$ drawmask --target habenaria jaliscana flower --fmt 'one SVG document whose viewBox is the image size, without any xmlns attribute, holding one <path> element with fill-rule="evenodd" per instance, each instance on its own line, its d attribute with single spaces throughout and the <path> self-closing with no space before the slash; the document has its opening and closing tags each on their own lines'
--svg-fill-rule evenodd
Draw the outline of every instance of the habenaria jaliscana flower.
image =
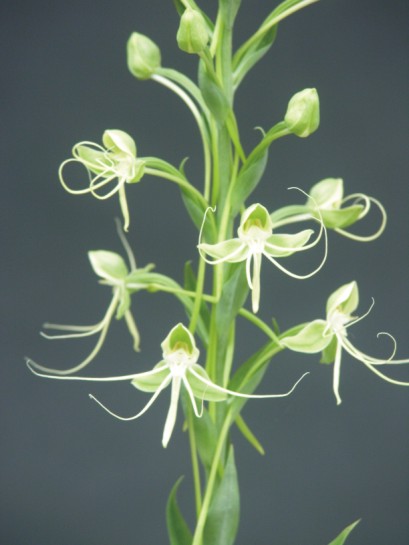
<svg viewBox="0 0 409 545">
<path fill-rule="evenodd" d="M 358 287 L 355 281 L 339 287 L 328 299 L 326 308 L 327 314 L 326 320 L 315 320 L 311 322 L 295 335 L 288 336 L 281 339 L 282 345 L 294 351 L 305 353 L 315 353 L 322 352 L 321 363 L 334 363 L 333 374 L 333 390 L 338 404 L 342 403 L 339 390 L 341 359 L 343 349 L 354 358 L 361 362 L 374 373 L 386 381 L 396 385 L 409 386 L 409 382 L 404 382 L 393 379 L 380 372 L 377 366 L 382 365 L 400 364 L 409 363 L 409 360 L 394 360 L 396 345 L 394 339 L 388 333 L 382 333 L 393 339 L 394 349 L 390 358 L 379 359 L 368 355 L 356 348 L 351 342 L 348 337 L 347 329 L 365 317 L 371 309 L 367 313 L 360 317 L 353 316 L 352 313 L 356 310 L 359 300 Z"/>
<path fill-rule="evenodd" d="M 152 264 L 142 268 L 137 268 L 134 256 L 122 232 L 118 229 L 122 242 L 125 247 L 129 259 L 130 271 L 122 257 L 118 254 L 106 250 L 90 251 L 88 255 L 92 268 L 99 278 L 101 283 L 112 288 L 112 299 L 102 320 L 96 324 L 87 326 L 53 324 L 49 323 L 44 324 L 45 329 L 61 330 L 64 334 L 50 335 L 41 333 L 46 339 L 64 339 L 83 338 L 98 335 L 97 343 L 87 357 L 77 365 L 68 369 L 62 370 L 46 367 L 35 362 L 31 363 L 36 369 L 60 375 L 69 375 L 79 371 L 93 361 L 99 352 L 105 340 L 109 327 L 114 316 L 117 320 L 124 319 L 133 340 L 134 351 L 139 351 L 140 343 L 140 335 L 131 311 L 131 293 L 145 287 L 146 282 L 149 277 L 149 271 L 153 268 Z M 132 288 L 128 287 L 127 278 L 132 278 Z M 143 278 L 144 283 L 138 284 L 138 277 Z"/>
<path fill-rule="evenodd" d="M 215 265 L 225 262 L 234 263 L 245 261 L 248 285 L 252 291 L 252 309 L 254 313 L 258 312 L 260 297 L 260 280 L 261 260 L 263 255 L 283 272 L 296 279 L 306 279 L 317 273 L 322 267 L 326 259 L 327 251 L 327 243 L 325 227 L 322 223 L 319 233 L 313 242 L 308 243 L 314 231 L 310 229 L 303 230 L 294 234 L 273 233 L 273 225 L 268 212 L 266 208 L 260 204 L 253 204 L 243 212 L 238 230 L 238 237 L 214 244 L 201 243 L 199 239 L 198 249 L 203 259 L 208 263 Z M 319 266 L 308 274 L 302 275 L 295 274 L 281 265 L 277 259 L 289 256 L 297 252 L 308 250 L 318 243 L 324 233 L 325 241 L 325 251 L 324 256 Z M 208 260 L 203 254 L 211 256 L 214 260 Z"/>
<path fill-rule="evenodd" d="M 314 218 L 323 222 L 328 229 L 332 229 L 338 233 L 353 240 L 366 242 L 374 240 L 382 234 L 385 228 L 387 220 L 386 212 L 383 206 L 377 199 L 362 193 L 355 193 L 344 197 L 344 186 L 342 178 L 327 178 L 315 184 L 308 192 L 308 199 L 305 205 L 284 207 L 271 214 L 274 228 Z M 366 217 L 372 208 L 372 203 L 378 209 L 381 215 L 381 224 L 374 233 L 367 235 L 358 235 L 346 229 Z"/>
<path fill-rule="evenodd" d="M 129 213 L 125 190 L 125 184 L 135 183 L 141 180 L 144 173 L 145 162 L 137 157 L 137 150 L 134 140 L 126 133 L 120 130 L 106 130 L 102 136 L 103 146 L 92 142 L 84 141 L 75 145 L 72 150 L 73 158 L 68 159 L 62 163 L 59 169 L 59 176 L 62 186 L 70 193 L 75 195 L 90 193 L 99 200 L 107 199 L 116 193 L 119 194 L 120 205 L 124 221 L 124 229 L 128 231 L 129 223 Z M 84 166 L 88 173 L 88 187 L 81 189 L 75 189 L 66 183 L 64 172 L 70 163 L 78 163 Z M 103 191 L 107 185 L 111 186 L 108 191 Z"/>
<path fill-rule="evenodd" d="M 206 372 L 197 362 L 199 357 L 199 352 L 193 336 L 183 324 L 178 323 L 170 332 L 161 345 L 163 359 L 150 371 L 122 376 L 118 376 L 102 378 L 86 377 L 64 377 L 45 374 L 38 372 L 32 361 L 27 359 L 27 365 L 34 374 L 44 377 L 58 379 L 107 382 L 116 381 L 130 381 L 133 386 L 141 391 L 153 394 L 148 402 L 141 411 L 130 417 L 121 417 L 111 411 L 93 396 L 89 396 L 111 415 L 121 420 L 127 421 L 136 419 L 143 415 L 155 401 L 164 389 L 171 385 L 171 399 L 163 433 L 162 443 L 165 448 L 169 441 L 175 425 L 179 398 L 182 385 L 186 390 L 190 399 L 196 417 L 201 417 L 202 411 L 197 404 L 206 401 L 220 402 L 225 400 L 228 395 L 244 398 L 265 398 L 284 397 L 292 393 L 299 382 L 305 375 L 300 378 L 288 392 L 281 394 L 253 395 L 235 392 L 217 385 L 211 381 Z"/>
</svg>

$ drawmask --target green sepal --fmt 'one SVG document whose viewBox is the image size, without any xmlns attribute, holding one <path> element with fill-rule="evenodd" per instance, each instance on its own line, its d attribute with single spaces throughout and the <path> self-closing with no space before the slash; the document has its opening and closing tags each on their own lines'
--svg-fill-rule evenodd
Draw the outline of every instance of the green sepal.
<svg viewBox="0 0 409 545">
<path fill-rule="evenodd" d="M 262 455 L 266 454 L 265 453 L 264 449 L 259 441 L 255 436 L 247 424 L 244 420 L 241 415 L 238 415 L 235 422 L 237 427 L 247 441 Z"/>
<path fill-rule="evenodd" d="M 128 274 L 128 269 L 123 259 L 120 255 L 110 251 L 100 250 L 87 252 L 92 267 L 95 273 L 102 278 L 111 281 L 124 280 Z"/>
<path fill-rule="evenodd" d="M 181 512 L 177 502 L 177 491 L 183 479 L 183 475 L 176 482 L 171 491 L 167 502 L 166 511 L 167 528 L 170 542 L 170 545 L 191 545 L 192 541 L 192 534 Z"/>
<path fill-rule="evenodd" d="M 132 379 L 131 384 L 136 388 L 141 391 L 151 393 L 155 392 L 163 381 L 170 373 L 169 369 L 166 367 L 161 371 L 157 373 L 153 374 L 149 376 L 143 376 Z M 164 365 L 164 360 L 155 365 L 154 369 L 158 368 Z"/>
<path fill-rule="evenodd" d="M 104 131 L 102 139 L 104 146 L 110 151 L 115 154 L 123 154 L 130 155 L 136 157 L 137 150 L 135 142 L 132 137 L 125 132 L 120 130 L 114 129 Z"/>
<path fill-rule="evenodd" d="M 307 214 L 311 214 L 311 209 L 306 205 L 288 205 L 290 206 L 285 206 L 273 211 L 270 215 L 271 221 L 272 219 L 273 226 L 281 221 L 290 217 L 295 216 Z"/>
<path fill-rule="evenodd" d="M 118 320 L 122 319 L 125 313 L 130 309 L 131 303 L 131 297 L 130 293 L 127 289 L 123 289 L 121 290 L 120 299 L 117 307 L 116 318 Z"/>
<path fill-rule="evenodd" d="M 301 331 L 294 335 L 284 337 L 280 339 L 282 345 L 291 350 L 303 353 L 315 353 L 322 352 L 330 343 L 332 339 L 332 335 L 325 336 L 325 330 L 328 324 L 323 320 L 315 320 L 306 325 Z"/>
<path fill-rule="evenodd" d="M 345 542 L 347 538 L 352 531 L 357 525 L 360 521 L 362 519 L 359 519 L 347 527 L 332 541 L 327 545 L 344 545 Z"/>
<path fill-rule="evenodd" d="M 325 364 L 331 364 L 335 361 L 336 351 L 338 345 L 338 341 L 337 336 L 333 335 L 330 342 L 324 349 L 321 356 L 320 363 Z"/>
<path fill-rule="evenodd" d="M 214 493 L 210 506 L 203 534 L 203 545 L 233 545 L 238 530 L 240 509 L 240 500 L 236 466 L 235 465 L 233 448 L 231 445 L 229 452 L 223 475 Z"/>
<path fill-rule="evenodd" d="M 112 168 L 112 162 L 109 158 L 108 153 L 91 148 L 90 146 L 79 144 L 74 147 L 73 152 L 74 157 L 82 162 L 83 165 L 91 172 L 98 175 L 103 173 Z"/>
<path fill-rule="evenodd" d="M 222 392 L 215 388 L 210 385 L 211 381 L 204 368 L 197 364 L 193 364 L 192 368 L 196 373 L 204 378 L 209 384 L 205 384 L 187 370 L 186 377 L 195 397 L 200 401 L 211 401 L 216 402 L 223 401 L 227 399 L 227 394 Z"/>
<path fill-rule="evenodd" d="M 364 209 L 363 205 L 354 205 L 342 209 L 330 211 L 324 210 L 320 210 L 321 214 L 324 224 L 327 228 L 335 229 L 340 228 L 345 228 L 350 226 L 360 219 L 361 214 Z M 317 213 L 313 215 L 318 219 L 319 217 Z"/>
<path fill-rule="evenodd" d="M 268 151 L 264 151 L 263 153 L 257 154 L 252 157 L 250 156 L 241 169 L 237 178 L 232 195 L 231 203 L 232 209 L 232 215 L 235 216 L 243 204 L 257 186 L 263 176 L 268 160 Z"/>
<path fill-rule="evenodd" d="M 209 109 L 218 123 L 222 124 L 226 121 L 230 108 L 228 100 L 223 91 L 215 81 L 211 74 L 209 75 L 202 61 L 199 64 L 198 80 L 200 89 L 204 100 Z"/>
<path fill-rule="evenodd" d="M 312 229 L 307 229 L 294 234 L 274 234 L 269 237 L 266 242 L 278 248 L 269 249 L 266 245 L 265 250 L 271 257 L 283 257 L 292 255 L 298 248 L 302 248 L 309 240 L 314 232 Z M 282 246 L 282 250 L 278 249 Z"/>
<path fill-rule="evenodd" d="M 355 311 L 359 303 L 359 296 L 358 287 L 356 281 L 353 281 L 342 286 L 329 296 L 326 307 L 327 316 L 331 315 L 336 310 L 346 315 L 351 315 L 351 313 Z"/>
<path fill-rule="evenodd" d="M 248 248 L 242 241 L 237 238 L 234 238 L 214 244 L 210 244 L 202 243 L 198 245 L 198 248 L 213 258 L 217 260 L 226 258 L 226 262 L 233 263 L 237 263 L 243 261 L 246 257 L 248 252 Z"/>
</svg>

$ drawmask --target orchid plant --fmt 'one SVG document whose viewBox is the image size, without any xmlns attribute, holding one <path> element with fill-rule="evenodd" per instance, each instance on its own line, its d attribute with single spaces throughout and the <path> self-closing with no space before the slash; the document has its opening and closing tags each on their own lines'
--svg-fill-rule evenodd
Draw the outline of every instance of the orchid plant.
<svg viewBox="0 0 409 545">
<path fill-rule="evenodd" d="M 61 332 L 54 335 L 42 334 L 48 339 L 98 337 L 95 346 L 84 360 L 69 369 L 51 368 L 27 358 L 28 368 L 37 376 L 61 380 L 97 382 L 123 381 L 133 386 L 132 394 L 139 402 L 139 392 L 152 394 L 146 404 L 133 416 L 121 416 L 93 396 L 89 396 L 105 411 L 119 420 L 135 420 L 144 415 L 163 391 L 170 386 L 170 403 L 162 436 L 163 448 L 168 445 L 177 422 L 178 407 L 181 402 L 191 451 L 196 517 L 194 526 L 187 523 L 177 503 L 178 480 L 168 499 L 167 520 L 170 545 L 231 545 L 235 542 L 239 520 L 239 491 L 233 446 L 229 431 L 234 424 L 259 452 L 262 447 L 241 414 L 247 400 L 291 396 L 304 376 L 294 376 L 292 387 L 285 393 L 255 393 L 273 357 L 284 350 L 321 355 L 321 363 L 333 364 L 333 393 L 340 404 L 340 374 L 342 353 L 346 352 L 382 379 L 395 385 L 408 386 L 409 382 L 399 381 L 380 371 L 378 367 L 409 363 L 408 359 L 395 359 L 396 343 L 392 335 L 393 351 L 387 358 L 369 356 L 356 347 L 348 337 L 348 329 L 367 315 L 354 316 L 359 300 L 357 283 L 352 281 L 338 288 L 327 300 L 326 318 L 296 325 L 281 333 L 258 316 L 260 305 L 264 305 L 260 273 L 263 257 L 292 279 L 307 279 L 323 270 L 328 252 L 328 230 L 360 242 L 369 242 L 380 236 L 386 225 L 386 213 L 379 200 L 361 193 L 344 196 L 343 179 L 327 178 L 306 189 L 297 188 L 305 200 L 271 211 L 269 204 L 249 201 L 262 178 L 268 161 L 268 151 L 273 142 L 285 136 L 308 137 L 318 129 L 320 120 L 319 98 L 316 88 L 306 88 L 291 97 L 281 121 L 262 133 L 258 144 L 250 151 L 243 149 L 233 100 L 236 91 L 252 67 L 264 57 L 275 40 L 278 24 L 294 13 L 319 0 L 285 0 L 272 11 L 253 34 L 234 52 L 232 44 L 235 18 L 240 7 L 240 0 L 218 0 L 217 15 L 214 22 L 194 0 L 173 0 L 181 19 L 175 40 L 181 50 L 198 58 L 198 83 L 193 81 L 183 73 L 163 66 L 160 48 L 147 36 L 134 32 L 127 43 L 127 64 L 132 75 L 139 80 L 150 80 L 165 86 L 184 102 L 196 121 L 204 159 L 203 185 L 201 189 L 188 178 L 183 163 L 178 167 L 156 157 L 138 157 L 134 138 L 120 129 L 108 129 L 102 135 L 102 145 L 86 141 L 75 144 L 71 156 L 60 165 L 59 178 L 63 188 L 73 195 L 89 194 L 101 201 L 118 193 L 124 231 L 130 227 L 130 209 L 128 203 L 130 188 L 147 175 L 174 183 L 179 187 L 183 203 L 197 233 L 197 269 L 186 263 L 183 285 L 164 274 L 155 272 L 152 263 L 140 268 L 119 223 L 118 232 L 129 263 L 120 254 L 105 249 L 90 251 L 88 255 L 93 270 L 101 284 L 109 288 L 112 294 L 106 313 L 98 323 L 90 326 L 45 324 L 45 328 Z M 136 359 L 140 359 L 141 336 L 131 310 L 132 299 L 141 290 L 171 294 L 181 303 L 187 315 L 186 323 L 175 324 L 170 315 L 168 333 L 161 345 L 162 359 L 153 367 L 126 375 L 98 376 L 77 374 L 92 362 L 97 367 L 96 361 L 113 319 L 124 320 L 132 341 Z M 245 361 L 236 350 L 235 335 L 238 316 L 265 334 L 266 343 Z M 323 255 L 307 274 L 299 274 L 283 265 L 281 260 L 319 246 Z M 364 236 L 356 234 L 350 229 L 370 213 L 374 205 L 380 211 L 381 223 L 374 233 Z M 76 186 L 68 171 L 73 163 L 84 167 L 85 185 Z M 357 521 L 344 529 L 331 544 L 342 545 L 356 525 Z M 307 222 L 310 227 L 291 231 L 295 224 Z M 246 301 L 251 292 L 250 310 Z M 205 282 L 206 272 L 211 281 Z"/>
</svg>

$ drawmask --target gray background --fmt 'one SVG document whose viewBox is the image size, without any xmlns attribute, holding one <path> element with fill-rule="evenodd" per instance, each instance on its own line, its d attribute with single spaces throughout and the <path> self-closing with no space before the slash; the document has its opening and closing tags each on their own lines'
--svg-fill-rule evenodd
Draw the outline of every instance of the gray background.
<svg viewBox="0 0 409 545">
<path fill-rule="evenodd" d="M 137 411 L 146 398 L 125 384 L 104 386 L 42 380 L 29 374 L 22 359 L 26 354 L 50 366 L 69 367 L 87 353 L 88 342 L 47 342 L 38 335 L 42 322 L 94 323 L 102 316 L 110 297 L 108 290 L 98 284 L 87 260 L 87 250 L 100 248 L 121 251 L 112 220 L 118 213 L 117 198 L 100 204 L 88 196 L 74 197 L 63 192 L 56 177 L 59 163 L 69 156 L 71 145 L 81 140 L 99 141 L 105 128 L 121 128 L 135 137 L 140 155 L 156 155 L 176 164 L 189 155 L 188 175 L 200 185 L 201 152 L 195 125 L 179 99 L 152 82 L 137 82 L 126 72 L 125 43 L 133 29 L 149 35 L 161 46 L 164 64 L 195 74 L 195 60 L 179 52 L 174 40 L 178 20 L 170 0 L 37 2 L 3 1 L 1 5 L 2 142 L 1 177 L 2 264 L 0 400 L 1 450 L 0 543 L 7 545 L 160 545 L 167 542 L 164 518 L 166 496 L 179 475 L 186 474 L 179 498 L 189 518 L 193 510 L 187 437 L 181 430 L 182 418 L 167 450 L 162 450 L 160 439 L 168 402 L 167 392 L 140 422 L 116 422 L 87 399 L 90 390 L 123 415 Z M 267 320 L 276 315 L 282 327 L 323 316 L 326 297 L 341 284 L 356 279 L 360 286 L 362 313 L 374 295 L 377 304 L 369 317 L 351 331 L 352 342 L 372 354 L 386 354 L 390 345 L 375 338 L 378 330 L 388 330 L 398 338 L 400 357 L 408 355 L 408 200 L 407 32 L 408 3 L 400 0 L 326 0 L 283 22 L 273 51 L 249 76 L 237 96 L 237 109 L 246 150 L 258 140 L 253 126 L 268 128 L 281 119 L 290 95 L 305 87 L 316 86 L 321 98 L 322 123 L 318 133 L 306 140 L 287 138 L 275 144 L 264 179 L 254 198 L 272 209 L 299 199 L 285 188 L 295 185 L 308 190 L 314 182 L 329 176 L 344 177 L 347 192 L 361 191 L 381 199 L 389 213 L 388 229 L 380 240 L 364 246 L 331 234 L 329 259 L 325 270 L 306 283 L 288 279 L 267 263 L 263 267 L 263 296 L 260 314 Z M 409 542 L 408 498 L 408 390 L 382 382 L 358 363 L 344 356 L 341 381 L 342 406 L 337 407 L 331 391 L 331 368 L 317 365 L 317 358 L 285 353 L 272 365 L 262 389 L 267 392 L 284 390 L 304 369 L 312 372 L 290 399 L 250 402 L 244 414 L 268 452 L 262 458 L 234 432 L 242 496 L 242 517 L 238 545 L 325 545 L 345 526 L 360 517 L 362 521 L 348 544 L 403 545 Z M 129 238 L 141 266 L 154 261 L 158 270 L 181 280 L 183 261 L 196 258 L 196 239 L 173 185 L 147 178 L 128 190 L 132 219 Z M 133 308 L 142 333 L 143 351 L 135 357 L 122 323 L 114 324 L 99 359 L 87 370 L 103 376 L 147 369 L 160 358 L 159 344 L 173 324 L 185 316 L 169 296 L 139 294 Z M 238 43 L 250 33 L 276 2 L 244 0 L 238 24 Z M 240 324 L 239 362 L 264 339 L 244 324 Z M 292 269 L 307 270 L 319 258 L 317 253 L 292 262 Z M 408 369 L 393 369 L 390 374 L 408 380 Z"/>
</svg>

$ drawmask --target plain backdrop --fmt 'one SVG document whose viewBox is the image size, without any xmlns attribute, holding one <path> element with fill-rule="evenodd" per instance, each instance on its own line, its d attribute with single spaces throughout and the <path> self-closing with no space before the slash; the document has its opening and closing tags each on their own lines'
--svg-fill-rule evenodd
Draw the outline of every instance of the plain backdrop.
<svg viewBox="0 0 409 545">
<path fill-rule="evenodd" d="M 122 252 L 112 219 L 120 214 L 117 198 L 98 203 L 89 196 L 74 197 L 64 192 L 56 177 L 59 164 L 70 155 L 71 146 L 82 139 L 99 142 L 105 128 L 124 129 L 135 138 L 140 156 L 157 155 L 176 165 L 188 156 L 187 175 L 200 188 L 202 163 L 200 141 L 192 117 L 178 98 L 155 83 L 136 81 L 126 69 L 125 43 L 132 30 L 143 32 L 160 45 L 164 64 L 195 76 L 197 60 L 179 51 L 175 39 L 179 19 L 170 0 L 2 1 L 1 6 L 1 253 L 0 478 L 0 542 L 5 545 L 162 545 L 167 543 L 164 513 L 167 495 L 179 476 L 186 475 L 179 494 L 182 508 L 192 523 L 193 505 L 188 444 L 180 413 L 173 438 L 165 451 L 160 441 L 169 398 L 167 391 L 141 420 L 129 423 L 115 421 L 87 398 L 90 391 L 123 415 L 137 412 L 147 398 L 126 384 L 106 385 L 50 381 L 32 376 L 23 363 L 26 355 L 47 365 L 63 368 L 75 364 L 91 350 L 91 341 L 46 341 L 38 335 L 44 322 L 93 324 L 101 318 L 111 297 L 108 289 L 99 285 L 88 263 L 87 252 L 95 248 Z M 388 212 L 388 226 L 382 238 L 369 244 L 354 243 L 330 232 L 330 253 L 325 269 L 304 283 L 286 277 L 268 263 L 263 264 L 261 316 L 268 321 L 274 315 L 282 328 L 324 316 L 326 297 L 340 285 L 355 279 L 360 285 L 360 314 L 366 312 L 374 296 L 376 303 L 370 315 L 350 331 L 352 342 L 372 355 L 386 356 L 391 344 L 375 338 L 378 331 L 390 331 L 398 341 L 398 357 L 409 356 L 408 223 L 408 3 L 402 0 L 323 0 L 281 23 L 275 47 L 250 74 L 235 97 L 244 146 L 249 151 L 259 137 L 254 126 L 268 128 L 282 119 L 290 96 L 305 87 L 317 87 L 321 101 L 321 127 L 310 139 L 285 138 L 273 146 L 264 179 L 250 202 L 259 201 L 270 209 L 304 200 L 286 188 L 295 185 L 306 190 L 325 177 L 343 177 L 347 194 L 360 191 L 381 199 Z M 409 541 L 408 493 L 409 475 L 409 390 L 383 382 L 358 362 L 344 355 L 341 378 L 342 405 L 337 407 L 331 390 L 332 368 L 318 364 L 318 357 L 285 352 L 273 362 L 261 389 L 265 392 L 283 391 L 306 369 L 312 373 L 289 399 L 248 402 L 244 415 L 267 451 L 263 458 L 233 430 L 242 498 L 242 516 L 237 545 L 327 545 L 342 528 L 361 517 L 349 545 L 406 545 Z M 197 233 L 190 225 L 174 185 L 147 177 L 128 190 L 131 213 L 130 241 L 140 266 L 153 262 L 159 271 L 182 281 L 184 261 L 197 261 Z M 139 293 L 132 306 L 142 335 L 142 353 L 134 354 L 123 323 L 114 323 L 102 352 L 87 371 L 100 376 L 148 369 L 160 359 L 160 342 L 184 313 L 170 296 Z M 236 47 L 250 34 L 277 3 L 271 0 L 244 0 L 237 24 Z M 240 321 L 236 365 L 265 339 Z M 319 251 L 285 263 L 294 270 L 307 271 L 319 260 Z M 400 380 L 409 380 L 409 368 L 385 370 Z M 374 214 L 366 226 L 356 228 L 368 233 L 379 218 Z M 216 2 L 200 2 L 213 15 Z"/>
</svg>

